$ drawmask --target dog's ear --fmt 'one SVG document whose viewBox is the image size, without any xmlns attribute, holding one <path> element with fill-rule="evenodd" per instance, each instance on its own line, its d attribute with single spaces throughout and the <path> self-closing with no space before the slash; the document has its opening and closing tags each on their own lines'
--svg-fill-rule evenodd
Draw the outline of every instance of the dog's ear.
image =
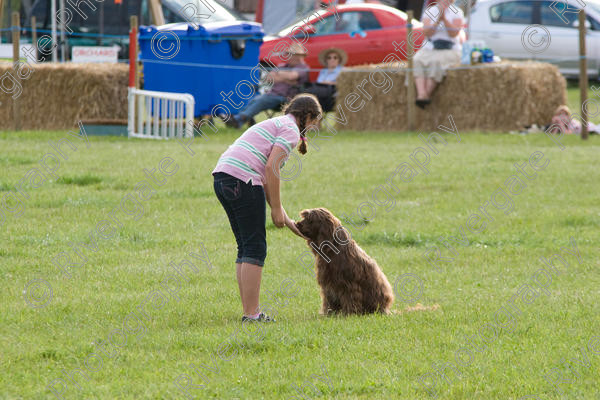
<svg viewBox="0 0 600 400">
<path fill-rule="evenodd" d="M 337 227 L 336 221 L 337 219 L 328 209 L 321 208 L 313 210 L 315 218 L 314 219 L 318 226 L 318 233 L 317 238 L 320 244 L 324 241 L 328 241 L 332 242 L 334 239 L 334 232 Z"/>
<path fill-rule="evenodd" d="M 303 209 L 299 214 L 301 218 L 306 218 L 306 217 L 310 211 L 309 209 Z"/>
</svg>

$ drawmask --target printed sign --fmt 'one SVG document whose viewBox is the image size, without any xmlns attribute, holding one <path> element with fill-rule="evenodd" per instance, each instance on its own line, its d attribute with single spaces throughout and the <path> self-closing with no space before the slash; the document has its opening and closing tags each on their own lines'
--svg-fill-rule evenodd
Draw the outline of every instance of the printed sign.
<svg viewBox="0 0 600 400">
<path fill-rule="evenodd" d="M 0 59 L 12 59 L 13 55 L 13 43 L 5 44 L 0 44 Z M 30 44 L 22 44 L 20 50 L 20 58 L 26 58 L 27 52 L 23 50 L 30 51 L 30 54 L 36 54 L 32 49 L 34 47 Z"/>
<path fill-rule="evenodd" d="M 110 47 L 88 46 L 74 46 L 72 49 L 72 55 L 71 60 L 75 63 L 118 63 L 118 55 L 119 47 L 117 46 Z"/>
</svg>

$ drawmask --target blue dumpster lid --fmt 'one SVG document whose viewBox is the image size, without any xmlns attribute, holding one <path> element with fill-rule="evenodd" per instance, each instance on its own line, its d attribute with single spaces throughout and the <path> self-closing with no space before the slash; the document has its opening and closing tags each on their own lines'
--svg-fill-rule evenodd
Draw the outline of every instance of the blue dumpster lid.
<svg viewBox="0 0 600 400">
<path fill-rule="evenodd" d="M 139 35 L 139 39 L 147 39 L 151 37 L 159 31 L 169 31 L 174 33 L 180 38 L 190 37 L 191 38 L 224 39 L 228 37 L 261 39 L 264 35 L 261 23 L 243 21 L 235 22 L 225 22 L 213 22 L 196 26 L 186 23 L 175 23 L 158 26 L 140 26 Z"/>
</svg>

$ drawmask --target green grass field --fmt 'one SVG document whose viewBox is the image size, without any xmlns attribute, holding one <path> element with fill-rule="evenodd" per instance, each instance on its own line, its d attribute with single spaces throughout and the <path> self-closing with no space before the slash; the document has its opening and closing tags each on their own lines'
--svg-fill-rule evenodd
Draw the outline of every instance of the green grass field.
<svg viewBox="0 0 600 400">
<path fill-rule="evenodd" d="M 580 96 L 579 83 L 577 80 L 567 80 L 567 104 L 573 113 L 581 114 Z M 600 92 L 592 90 L 592 88 L 600 89 L 600 81 L 596 80 L 590 80 L 588 90 L 588 99 L 597 99 L 600 94 Z M 592 115 L 589 117 L 591 122 L 596 124 L 600 124 L 600 114 L 596 115 Z M 588 113 L 595 113 L 595 108 L 590 105 L 588 109 Z"/>
<path fill-rule="evenodd" d="M 464 133 L 459 125 L 460 139 L 444 133 L 448 146 L 438 143 L 439 155 L 431 155 L 427 175 L 421 172 L 408 183 L 394 178 L 399 192 L 385 205 L 374 205 L 375 213 L 363 230 L 350 228 L 357 243 L 380 264 L 391 283 L 401 282 L 393 309 L 399 311 L 419 303 L 440 309 L 391 315 L 324 318 L 318 315 L 320 300 L 316 280 L 296 259 L 308 248 L 301 239 L 267 221 L 269 251 L 263 276 L 262 294 L 278 320 L 276 324 L 241 330 L 241 308 L 234 271 L 235 243 L 224 212 L 213 193 L 211 171 L 220 155 L 239 133 L 224 129 L 192 143 L 193 157 L 179 143 L 90 137 L 89 146 L 75 137 L 76 151 L 67 149 L 54 178 L 22 190 L 29 197 L 21 203 L 9 200 L 7 207 L 23 207 L 19 218 L 7 214 L 1 232 L 0 399 L 55 399 L 49 385 L 67 399 L 185 399 L 175 382 L 187 387 L 189 398 L 258 399 L 319 398 L 354 399 L 507 399 L 600 398 L 598 333 L 600 285 L 598 252 L 600 226 L 598 136 L 584 142 L 573 136 L 564 138 L 564 151 L 543 134 L 523 135 Z M 327 207 L 336 214 L 350 214 L 358 225 L 357 209 L 364 201 L 373 204 L 372 192 L 386 182 L 402 161 L 418 169 L 408 156 L 422 144 L 416 134 L 341 131 L 303 158 L 301 174 L 281 187 L 283 205 L 294 219 L 302 208 Z M 52 149 L 48 142 L 67 137 L 66 132 L 4 132 L 0 134 L 0 195 L 5 196 Z M 465 229 L 465 222 L 501 188 L 508 192 L 507 179 L 538 150 L 549 164 L 508 200 L 496 197 L 498 207 L 488 203 L 488 222 L 479 234 Z M 536 288 L 531 276 L 545 266 L 539 259 L 562 253 L 569 266 L 554 265 L 558 271 L 534 299 L 514 301 L 520 312 L 487 332 L 494 314 L 525 286 Z M 136 187 L 167 156 L 175 161 L 165 169 L 176 172 L 153 189 Z M 446 373 L 447 381 L 433 370 L 432 364 L 456 363 L 454 354 L 470 345 L 470 362 Z M 177 294 L 175 281 L 164 281 L 184 258 L 194 262 L 198 270 L 186 269 Z M 469 243 L 450 252 L 439 239 L 457 235 L 462 226 Z M 422 255 L 438 245 L 443 257 L 455 257 L 436 270 Z M 105 230 L 93 249 L 89 235 L 113 216 L 123 227 Z M 571 238 L 575 241 L 581 260 L 560 248 L 572 249 Z M 585 360 L 571 363 L 571 371 L 560 362 L 564 359 Z M 212 268 L 202 263 L 204 245 Z M 126 200 L 139 191 L 147 200 Z M 397 279 L 410 273 L 414 280 Z"/>
</svg>

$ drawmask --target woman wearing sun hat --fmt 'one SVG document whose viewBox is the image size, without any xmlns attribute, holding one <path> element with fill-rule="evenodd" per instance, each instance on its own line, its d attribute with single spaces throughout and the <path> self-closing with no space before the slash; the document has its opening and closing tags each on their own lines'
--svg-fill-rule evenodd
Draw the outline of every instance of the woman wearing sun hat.
<svg viewBox="0 0 600 400">
<path fill-rule="evenodd" d="M 343 66 L 347 61 L 347 55 L 344 50 L 337 48 L 329 48 L 321 51 L 318 58 L 321 65 L 326 68 L 321 70 L 317 79 L 317 83 L 331 85 L 335 85 L 337 77 L 341 71 Z"/>
<path fill-rule="evenodd" d="M 337 78 L 347 60 L 347 55 L 344 50 L 337 48 L 331 48 L 321 51 L 318 57 L 320 63 L 325 67 L 320 72 L 317 79 L 316 84 L 311 85 L 304 91 L 316 95 L 324 111 L 331 111 L 335 105 L 336 85 Z"/>
</svg>

